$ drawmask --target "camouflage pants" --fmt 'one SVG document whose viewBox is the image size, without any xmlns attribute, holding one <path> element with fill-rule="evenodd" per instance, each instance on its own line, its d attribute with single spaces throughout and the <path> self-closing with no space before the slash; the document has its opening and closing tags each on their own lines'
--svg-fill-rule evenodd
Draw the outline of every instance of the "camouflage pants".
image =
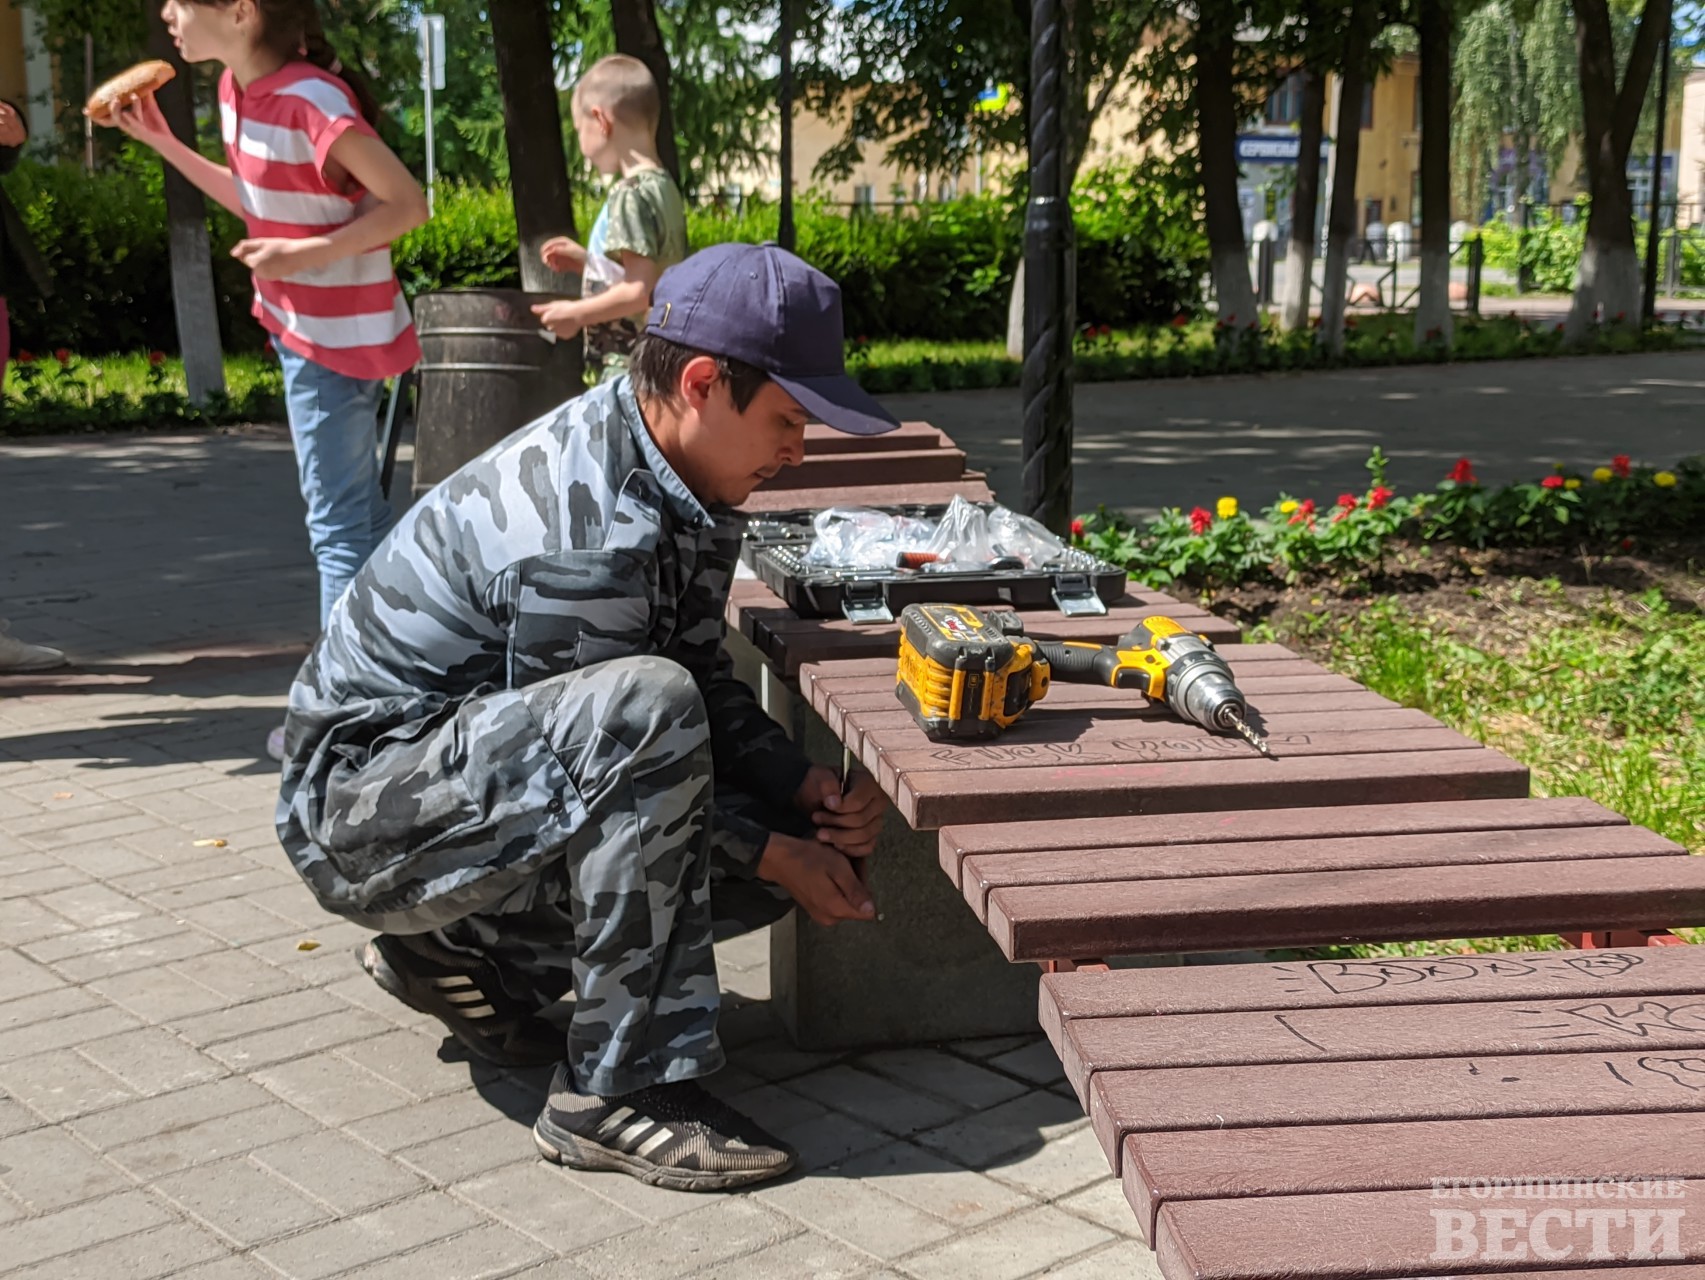
<svg viewBox="0 0 1705 1280">
<path fill-rule="evenodd" d="M 581 1090 L 605 1096 L 712 1073 L 724 1062 L 716 1034 L 719 997 L 712 947 L 712 879 L 739 889 L 741 916 L 778 918 L 790 904 L 776 889 L 749 881 L 740 886 L 713 866 L 711 835 L 713 790 L 708 721 L 699 689 L 683 667 L 660 657 L 614 659 L 528 686 L 471 697 L 384 743 L 361 768 L 334 776 L 325 799 L 326 856 L 346 890 L 334 909 L 373 928 L 402 933 L 442 928 L 451 941 L 485 950 L 522 985 L 552 996 L 571 986 L 576 993 L 566 1056 Z M 360 827 L 394 825 L 412 819 L 401 835 L 415 846 L 363 881 L 352 864 L 384 834 Z M 298 860 L 299 869 L 326 902 L 311 862 Z"/>
</svg>

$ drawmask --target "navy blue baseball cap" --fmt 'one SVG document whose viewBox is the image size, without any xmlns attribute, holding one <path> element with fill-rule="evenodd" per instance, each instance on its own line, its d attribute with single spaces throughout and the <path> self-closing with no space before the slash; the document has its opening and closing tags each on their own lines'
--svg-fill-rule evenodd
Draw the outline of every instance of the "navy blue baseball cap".
<svg viewBox="0 0 1705 1280">
<path fill-rule="evenodd" d="M 839 287 L 831 278 L 776 245 L 722 244 L 705 248 L 664 271 L 655 286 L 645 332 L 689 348 L 741 361 L 760 369 L 826 425 L 856 436 L 882 434 L 900 424 L 845 372 L 843 319 Z"/>
</svg>

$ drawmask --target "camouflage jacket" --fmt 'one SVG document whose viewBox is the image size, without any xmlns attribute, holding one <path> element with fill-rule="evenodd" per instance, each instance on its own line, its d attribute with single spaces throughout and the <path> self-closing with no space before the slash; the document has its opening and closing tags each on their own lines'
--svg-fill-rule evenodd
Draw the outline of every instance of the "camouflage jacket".
<svg viewBox="0 0 1705 1280">
<path fill-rule="evenodd" d="M 661 655 L 693 673 L 707 704 L 717 779 L 777 809 L 788 810 L 809 763 L 735 675 L 723 644 L 724 614 L 744 521 L 727 508 L 706 509 L 667 464 L 645 426 L 627 377 L 586 393 L 505 439 L 420 499 L 363 567 L 335 609 L 292 688 L 278 826 L 291 857 L 311 853 L 309 833 L 321 828 L 325 776 L 336 762 L 364 758 L 378 737 L 442 712 L 451 702 L 491 690 L 520 687 L 620 656 Z M 769 833 L 749 818 L 718 808 L 715 845 L 741 867 L 754 868 Z"/>
</svg>

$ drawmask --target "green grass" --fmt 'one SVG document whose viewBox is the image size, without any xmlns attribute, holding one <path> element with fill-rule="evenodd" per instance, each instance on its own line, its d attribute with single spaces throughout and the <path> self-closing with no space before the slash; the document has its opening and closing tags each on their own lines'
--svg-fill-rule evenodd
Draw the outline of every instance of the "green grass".
<svg viewBox="0 0 1705 1280">
<path fill-rule="evenodd" d="M 1536 796 L 1584 795 L 1697 852 L 1705 847 L 1705 679 L 1705 617 L 1652 591 L 1637 597 L 1607 595 L 1587 605 L 1571 603 L 1555 581 L 1517 583 L 1497 600 L 1494 626 L 1419 610 L 1389 597 L 1347 616 L 1288 615 L 1269 631 L 1320 655 L 1330 666 L 1401 704 L 1419 709 L 1530 766 Z M 1563 945 L 1554 937 L 1334 948 L 1329 954 L 1366 956 L 1446 953 L 1467 947 L 1477 950 L 1548 949 Z M 1696 942 L 1705 941 L 1705 929 L 1677 931 Z"/>
<path fill-rule="evenodd" d="M 276 362 L 256 354 L 225 357 L 226 398 L 198 413 L 190 407 L 181 359 L 167 356 L 156 369 L 146 351 L 94 357 L 71 356 L 64 364 L 51 353 L 36 353 L 30 365 L 9 364 L 0 393 L 0 436 L 23 436 L 53 432 L 136 429 L 235 422 L 282 420 L 282 374 Z"/>
</svg>

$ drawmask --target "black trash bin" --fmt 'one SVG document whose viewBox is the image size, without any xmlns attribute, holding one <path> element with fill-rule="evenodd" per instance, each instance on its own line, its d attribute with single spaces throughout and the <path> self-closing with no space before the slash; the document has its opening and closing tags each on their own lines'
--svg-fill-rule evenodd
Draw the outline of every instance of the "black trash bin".
<svg viewBox="0 0 1705 1280">
<path fill-rule="evenodd" d="M 584 391 L 581 338 L 548 341 L 530 308 L 534 304 L 556 300 L 560 296 L 506 289 L 467 289 L 422 294 L 415 299 L 413 310 L 422 353 L 418 371 L 412 492 L 416 498 L 513 431 Z"/>
</svg>

